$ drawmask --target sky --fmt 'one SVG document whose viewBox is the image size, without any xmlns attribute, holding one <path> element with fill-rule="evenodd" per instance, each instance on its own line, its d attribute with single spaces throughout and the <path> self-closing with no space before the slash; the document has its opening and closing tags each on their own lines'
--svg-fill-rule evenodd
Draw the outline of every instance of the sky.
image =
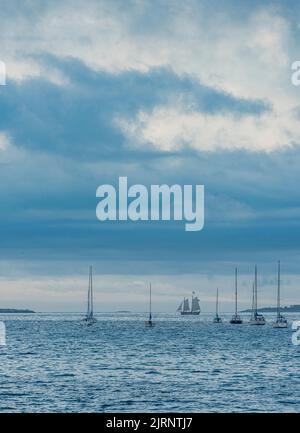
<svg viewBox="0 0 300 433">
<path fill-rule="evenodd" d="M 283 304 L 299 303 L 300 223 L 300 88 L 291 83 L 291 64 L 300 58 L 300 12 L 297 1 L 163 0 L 64 1 L 2 0 L 0 14 L 0 60 L 6 64 L 6 85 L 0 87 L 0 307 L 32 308 L 38 311 L 81 311 L 85 309 L 89 263 L 94 266 L 95 306 L 98 311 L 120 310 L 144 311 L 147 307 L 148 283 L 153 285 L 153 309 L 159 311 L 174 311 L 182 297 L 194 291 L 199 295 L 203 311 L 213 311 L 217 286 L 220 293 L 220 310 L 233 311 L 234 267 L 239 267 L 240 308 L 248 308 L 251 303 L 251 291 L 255 262 L 259 272 L 259 303 L 272 306 L 275 302 L 277 260 L 282 262 Z M 201 232 L 185 232 L 181 222 L 99 222 L 96 217 L 96 188 L 102 184 L 117 184 L 119 176 L 127 176 L 129 184 L 205 184 L 205 226 Z"/>
</svg>

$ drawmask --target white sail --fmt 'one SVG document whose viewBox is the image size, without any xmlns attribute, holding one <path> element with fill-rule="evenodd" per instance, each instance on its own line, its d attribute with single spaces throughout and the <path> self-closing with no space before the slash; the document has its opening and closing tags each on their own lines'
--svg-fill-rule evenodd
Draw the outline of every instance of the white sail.
<svg viewBox="0 0 300 433">
<path fill-rule="evenodd" d="M 195 292 L 193 292 L 191 300 L 191 309 L 190 307 L 189 298 L 184 298 L 177 309 L 177 311 L 181 313 L 181 315 L 199 315 L 201 310 L 200 307 L 200 305 L 198 297 L 194 296 Z"/>
<path fill-rule="evenodd" d="M 94 318 L 93 311 L 93 285 L 92 266 L 90 266 L 89 271 L 89 280 L 88 293 L 87 312 L 85 318 L 83 319 L 86 324 L 90 325 L 96 322 L 96 319 Z"/>
<path fill-rule="evenodd" d="M 190 311 L 189 302 L 188 298 L 184 299 L 183 307 L 183 311 L 185 312 Z"/>
<path fill-rule="evenodd" d="M 87 312 L 86 317 L 89 318 L 93 316 L 92 296 L 92 266 L 90 266 L 89 271 L 89 278 L 88 295 L 88 299 Z"/>
<path fill-rule="evenodd" d="M 282 317 L 281 313 L 280 298 L 280 286 L 281 282 L 280 271 L 280 260 L 278 263 L 278 276 L 277 299 L 277 321 L 281 321 L 280 320 Z"/>
<path fill-rule="evenodd" d="M 193 297 L 192 300 L 192 312 L 196 312 L 200 311 L 200 307 L 199 300 L 197 297 Z"/>
<path fill-rule="evenodd" d="M 153 327 L 154 325 L 153 321 L 152 320 L 152 287 L 150 282 L 149 289 L 149 319 L 145 321 L 145 326 L 148 327 Z"/>
<path fill-rule="evenodd" d="M 86 317 L 90 316 L 89 315 L 90 309 L 90 276 L 89 274 L 89 279 L 88 294 L 87 309 Z"/>
<path fill-rule="evenodd" d="M 265 325 L 265 319 L 263 315 L 258 313 L 258 305 L 257 286 L 258 288 L 257 279 L 257 267 L 255 264 L 255 277 L 253 289 L 254 290 L 253 297 L 253 302 L 252 315 L 249 323 L 251 324 L 249 325 Z"/>
<path fill-rule="evenodd" d="M 287 328 L 288 326 L 288 322 L 286 318 L 282 315 L 281 315 L 280 296 L 280 286 L 281 282 L 280 273 L 280 260 L 278 263 L 278 277 L 277 296 L 277 318 L 275 323 L 273 323 L 273 327 L 276 328 Z"/>
<path fill-rule="evenodd" d="M 177 311 L 181 311 L 182 310 L 183 302 L 184 301 L 182 301 L 177 309 Z"/>
</svg>

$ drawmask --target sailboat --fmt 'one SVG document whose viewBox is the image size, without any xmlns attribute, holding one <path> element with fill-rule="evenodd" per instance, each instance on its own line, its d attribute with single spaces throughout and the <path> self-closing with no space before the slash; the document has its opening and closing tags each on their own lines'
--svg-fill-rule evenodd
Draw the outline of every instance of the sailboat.
<svg viewBox="0 0 300 433">
<path fill-rule="evenodd" d="M 153 321 L 152 320 L 152 295 L 151 284 L 150 282 L 149 290 L 150 294 L 149 292 L 150 297 L 149 306 L 149 318 L 146 322 L 145 320 L 145 326 L 148 327 L 153 327 L 154 325 Z"/>
<path fill-rule="evenodd" d="M 278 263 L 278 276 L 277 295 L 277 317 L 276 322 L 273 323 L 273 328 L 286 328 L 288 327 L 288 323 L 286 318 L 285 317 L 281 315 L 280 298 L 280 282 L 281 284 L 280 275 L 280 260 Z"/>
<path fill-rule="evenodd" d="M 237 294 L 238 288 L 237 290 L 238 284 L 237 285 L 238 275 L 238 271 L 236 267 L 235 272 L 235 313 L 232 317 L 230 321 L 231 324 L 242 324 L 243 322 L 240 316 L 239 314 L 238 316 L 237 298 Z"/>
<path fill-rule="evenodd" d="M 265 319 L 263 315 L 258 313 L 257 308 L 257 266 L 255 266 L 255 278 L 253 288 L 253 293 L 252 310 L 252 314 L 249 323 L 251 325 L 265 325 Z"/>
<path fill-rule="evenodd" d="M 216 302 L 216 314 L 214 320 L 213 318 L 213 323 L 222 323 L 222 319 L 218 314 L 218 289 L 217 287 Z"/>
<path fill-rule="evenodd" d="M 88 296 L 88 300 L 87 313 L 84 319 L 83 320 L 84 323 L 89 326 L 95 323 L 96 321 L 96 319 L 93 314 L 93 279 L 92 266 L 90 266 L 89 269 L 89 279 Z"/>
<path fill-rule="evenodd" d="M 177 309 L 177 311 L 181 313 L 181 315 L 199 315 L 201 310 L 200 307 L 200 305 L 198 297 L 194 296 L 195 292 L 192 293 L 191 305 L 191 309 L 189 305 L 189 299 L 185 297 Z"/>
</svg>

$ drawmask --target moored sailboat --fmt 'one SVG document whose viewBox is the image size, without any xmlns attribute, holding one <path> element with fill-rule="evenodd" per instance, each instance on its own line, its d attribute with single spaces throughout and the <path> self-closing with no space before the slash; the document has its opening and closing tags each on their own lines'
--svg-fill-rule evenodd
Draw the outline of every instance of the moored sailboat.
<svg viewBox="0 0 300 433">
<path fill-rule="evenodd" d="M 181 315 L 199 315 L 201 310 L 199 300 L 197 296 L 194 296 L 195 292 L 192 293 L 191 305 L 191 309 L 189 305 L 189 299 L 185 297 L 177 309 L 177 311 L 181 313 Z"/>
<path fill-rule="evenodd" d="M 266 322 L 264 317 L 263 315 L 258 313 L 257 306 L 257 266 L 255 266 L 255 278 L 253 288 L 253 293 L 252 310 L 252 314 L 249 323 L 251 325 L 265 325 Z"/>
<path fill-rule="evenodd" d="M 89 326 L 95 323 L 96 322 L 96 318 L 94 317 L 93 310 L 93 277 L 92 266 L 90 266 L 89 271 L 89 281 L 88 294 L 88 298 L 87 313 L 84 319 L 83 320 L 84 323 Z"/>
<path fill-rule="evenodd" d="M 148 327 L 153 327 L 154 325 L 152 318 L 152 293 L 151 284 L 150 282 L 149 291 L 149 319 L 145 321 L 145 326 Z"/>
<path fill-rule="evenodd" d="M 238 313 L 237 299 L 238 289 L 238 271 L 236 267 L 235 272 L 235 313 L 232 317 L 230 321 L 231 324 L 242 324 L 243 322 L 239 314 Z"/>
<path fill-rule="evenodd" d="M 222 323 L 222 318 L 219 316 L 218 311 L 218 289 L 217 287 L 216 302 L 216 314 L 213 320 L 213 323 Z"/>
<path fill-rule="evenodd" d="M 278 275 L 277 294 L 277 316 L 276 320 L 273 324 L 273 328 L 286 328 L 288 327 L 288 323 L 287 319 L 283 316 L 281 315 L 280 298 L 280 287 L 281 283 L 280 276 L 280 260 L 278 263 Z"/>
</svg>

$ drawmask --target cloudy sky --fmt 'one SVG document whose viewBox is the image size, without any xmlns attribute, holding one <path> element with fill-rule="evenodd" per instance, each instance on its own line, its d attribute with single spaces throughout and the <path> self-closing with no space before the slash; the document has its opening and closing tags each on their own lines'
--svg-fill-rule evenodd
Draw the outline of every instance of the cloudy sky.
<svg viewBox="0 0 300 433">
<path fill-rule="evenodd" d="M 93 263 L 95 272 L 96 306 L 98 310 L 130 309 L 144 311 L 147 298 L 147 282 L 152 280 L 156 310 L 173 311 L 182 296 L 194 290 L 200 293 L 203 310 L 213 310 L 216 287 L 220 289 L 221 309 L 232 311 L 234 266 L 240 266 L 240 307 L 249 307 L 254 263 L 259 263 L 260 304 L 274 304 L 276 280 L 276 260 L 282 260 L 284 303 L 300 303 L 299 283 L 300 279 L 300 88 L 291 84 L 291 64 L 300 58 L 300 9 L 297 1 L 163 0 L 64 1 L 2 0 L 0 15 L 1 40 L 0 59 L 7 67 L 7 86 L 0 86 L 0 190 L 1 205 L 0 279 L 1 307 L 27 307 L 45 311 L 81 311 L 85 305 L 88 264 Z M 185 232 L 181 223 L 100 223 L 95 216 L 97 186 L 104 183 L 116 184 L 119 176 L 127 176 L 130 184 L 204 184 L 206 189 L 205 204 L 205 229 L 200 232 Z"/>
</svg>

